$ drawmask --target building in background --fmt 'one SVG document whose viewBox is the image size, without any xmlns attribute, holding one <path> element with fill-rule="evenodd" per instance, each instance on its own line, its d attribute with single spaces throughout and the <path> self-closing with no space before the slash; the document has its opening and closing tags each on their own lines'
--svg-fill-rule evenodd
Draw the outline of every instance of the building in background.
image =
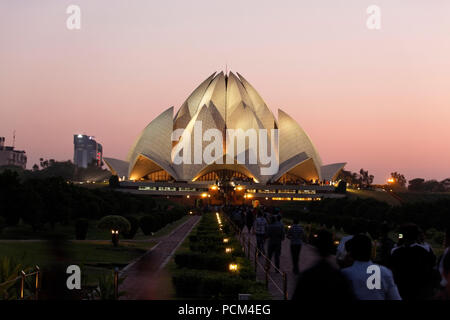
<svg viewBox="0 0 450 320">
<path fill-rule="evenodd" d="M 219 72 L 213 74 L 198 86 L 174 115 L 174 107 L 169 108 L 146 126 L 132 147 L 126 160 L 105 158 L 105 162 L 112 172 L 120 177 L 125 176 L 128 180 L 162 182 L 166 181 L 189 182 L 211 182 L 230 179 L 264 184 L 320 184 L 333 182 L 346 163 L 323 164 L 317 151 L 306 133 L 295 120 L 282 110 L 278 110 L 278 119 L 268 107 L 257 91 L 239 74 Z M 260 168 L 268 166 L 259 159 L 256 164 L 238 163 L 234 148 L 227 151 L 227 145 L 224 146 L 223 156 L 218 157 L 213 163 L 202 162 L 191 164 L 186 163 L 176 164 L 171 157 L 177 148 L 177 142 L 172 141 L 172 135 L 175 130 L 182 129 L 185 136 L 190 137 L 190 141 L 194 141 L 195 122 L 202 122 L 202 133 L 209 129 L 221 132 L 223 137 L 228 136 L 227 129 L 242 130 L 254 129 L 258 132 L 263 129 L 269 134 L 274 128 L 279 130 L 279 141 L 275 149 L 270 151 L 270 143 L 266 143 L 270 152 L 276 154 L 279 164 L 279 170 L 274 174 L 262 175 Z M 245 153 L 257 152 L 259 143 L 246 147 Z M 222 161 L 227 157 L 233 157 L 231 165 Z M 204 142 L 203 149 L 209 142 Z"/>
<path fill-rule="evenodd" d="M 103 158 L 103 154 L 102 145 L 96 142 L 95 137 L 79 134 L 74 135 L 74 163 L 76 166 L 86 168 L 90 165 L 94 165 L 100 167 L 102 166 Z"/>
<path fill-rule="evenodd" d="M 16 166 L 21 167 L 26 170 L 27 158 L 25 151 L 19 150 L 15 150 L 15 146 L 5 146 L 5 139 L 4 137 L 0 137 L 0 166 Z"/>
</svg>

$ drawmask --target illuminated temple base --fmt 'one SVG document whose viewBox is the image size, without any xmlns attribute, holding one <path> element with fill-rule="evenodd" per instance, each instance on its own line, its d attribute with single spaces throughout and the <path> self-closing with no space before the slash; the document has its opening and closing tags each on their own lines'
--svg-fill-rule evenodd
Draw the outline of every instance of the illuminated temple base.
<svg viewBox="0 0 450 320">
<path fill-rule="evenodd" d="M 273 185 L 249 183 L 232 184 L 225 186 L 217 185 L 213 183 L 205 183 L 200 181 L 191 183 L 163 182 L 121 182 L 121 191 L 139 194 L 144 194 L 156 197 L 163 197 L 189 204 L 195 204 L 198 199 L 202 199 L 212 205 L 219 205 L 224 203 L 235 204 L 251 204 L 256 200 L 263 204 L 267 204 L 285 201 L 319 201 L 325 198 L 340 198 L 345 195 L 335 193 L 335 187 L 328 185 Z"/>
</svg>

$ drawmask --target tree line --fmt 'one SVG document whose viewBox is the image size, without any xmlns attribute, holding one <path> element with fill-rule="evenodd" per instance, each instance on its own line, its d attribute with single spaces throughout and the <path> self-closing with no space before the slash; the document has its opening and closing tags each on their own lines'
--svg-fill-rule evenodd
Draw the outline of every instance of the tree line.
<svg viewBox="0 0 450 320">
<path fill-rule="evenodd" d="M 55 177 L 59 177 L 68 181 L 78 181 L 83 182 L 85 181 L 100 182 L 110 179 L 111 173 L 107 170 L 99 167 L 92 163 L 86 168 L 78 167 L 72 162 L 70 160 L 66 161 L 56 161 L 53 159 L 48 159 L 40 158 L 40 164 L 34 164 L 31 170 L 25 170 L 20 167 L 14 166 L 6 166 L 0 167 L 0 172 L 7 170 L 13 171 L 17 173 L 21 180 L 38 179 L 43 179 Z"/>
<path fill-rule="evenodd" d="M 56 223 L 67 224 L 80 218 L 91 219 L 98 219 L 107 215 L 125 214 L 129 215 L 165 211 L 166 209 L 155 203 L 155 199 L 147 196 L 119 192 L 107 187 L 96 189 L 90 189 L 78 186 L 60 177 L 20 179 L 18 173 L 6 169 L 0 176 L 0 226 L 16 226 L 20 220 L 32 227 L 34 231 L 42 230 L 47 224 L 53 229 Z"/>
<path fill-rule="evenodd" d="M 342 228 L 345 232 L 352 232 L 355 228 L 363 231 L 367 231 L 376 237 L 380 234 L 383 223 L 388 226 L 392 230 L 407 222 L 411 222 L 416 224 L 424 230 L 430 229 L 434 229 L 442 232 L 450 226 L 450 198 L 444 198 L 429 202 L 406 203 L 399 206 L 391 206 L 386 203 L 370 198 L 358 198 L 354 199 L 348 198 L 341 198 L 339 199 L 322 199 L 324 200 L 309 203 L 304 207 L 300 209 L 296 206 L 286 206 L 282 209 L 283 215 L 288 218 L 298 217 L 303 221 L 310 223 L 313 222 L 325 225 L 330 228 L 334 226 L 337 230 Z"/>
</svg>

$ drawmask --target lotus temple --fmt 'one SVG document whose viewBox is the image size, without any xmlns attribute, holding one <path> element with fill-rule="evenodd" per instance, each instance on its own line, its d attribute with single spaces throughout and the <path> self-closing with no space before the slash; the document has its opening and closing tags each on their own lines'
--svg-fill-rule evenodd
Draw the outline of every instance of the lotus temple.
<svg viewBox="0 0 450 320">
<path fill-rule="evenodd" d="M 335 179 L 346 163 L 323 164 L 319 155 L 310 138 L 297 122 L 286 113 L 278 108 L 278 117 L 273 114 L 255 88 L 240 74 L 219 72 L 212 74 L 197 87 L 175 113 L 174 107 L 167 109 L 145 127 L 131 148 L 126 160 L 122 160 L 104 157 L 104 160 L 111 172 L 119 177 L 121 190 L 130 192 L 175 198 L 185 201 L 194 201 L 200 198 L 205 198 L 212 203 L 216 200 L 223 199 L 224 190 L 231 190 L 232 201 L 258 200 L 262 202 L 281 201 L 301 201 L 320 200 L 326 197 L 338 197 L 334 190 Z M 219 141 L 220 150 L 211 153 L 212 158 L 206 162 L 199 154 L 211 143 L 203 136 L 199 143 L 196 136 L 210 132 L 221 133 L 224 141 Z M 242 148 L 236 151 L 237 143 L 229 144 L 229 131 L 262 132 L 268 134 L 253 141 L 248 137 L 244 137 Z M 276 164 L 276 171 L 268 173 L 263 171 L 269 164 L 258 151 L 262 144 L 266 145 L 266 152 Z M 196 161 L 181 161 L 176 161 L 177 155 L 186 156 L 188 151 Z M 179 137 L 174 137 L 174 132 L 180 132 Z"/>
</svg>

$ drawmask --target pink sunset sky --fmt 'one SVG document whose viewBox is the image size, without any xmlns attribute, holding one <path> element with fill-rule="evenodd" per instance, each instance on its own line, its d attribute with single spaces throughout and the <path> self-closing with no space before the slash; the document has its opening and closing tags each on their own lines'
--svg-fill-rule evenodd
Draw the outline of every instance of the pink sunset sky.
<svg viewBox="0 0 450 320">
<path fill-rule="evenodd" d="M 27 150 L 29 169 L 40 157 L 64 160 L 73 159 L 73 133 L 84 133 L 95 136 L 103 145 L 105 156 L 123 159 L 140 131 L 153 119 L 170 106 L 178 108 L 197 85 L 213 72 L 227 69 L 243 74 L 258 91 L 275 114 L 280 107 L 298 121 L 312 139 L 324 163 L 347 162 L 347 170 L 358 171 L 362 167 L 375 175 L 375 182 L 383 183 L 392 171 L 399 171 L 409 179 L 417 177 L 441 180 L 450 176 L 450 1 L 394 0 L 377 1 L 351 0 L 282 1 L 208 0 L 177 1 L 47 0 L 1 0 L 0 5 L 0 136 L 5 136 L 9 145 L 16 129 L 16 148 Z M 81 7 L 81 30 L 68 30 L 66 9 L 71 3 Z M 381 7 L 381 30 L 368 30 L 366 8 L 373 4 Z"/>
</svg>

